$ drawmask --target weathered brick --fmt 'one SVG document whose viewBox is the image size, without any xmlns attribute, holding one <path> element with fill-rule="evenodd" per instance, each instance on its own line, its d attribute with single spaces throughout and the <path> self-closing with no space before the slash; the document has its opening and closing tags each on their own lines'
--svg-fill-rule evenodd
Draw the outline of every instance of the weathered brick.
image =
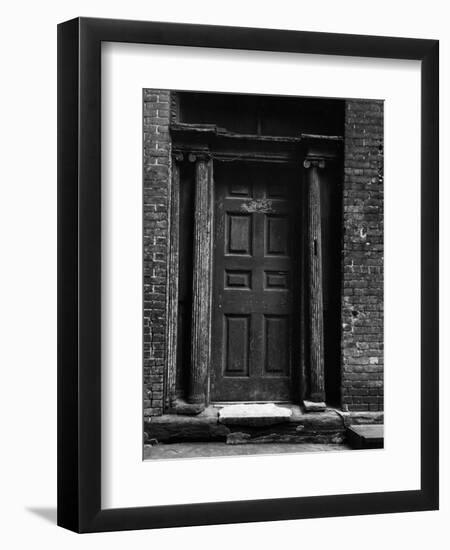
<svg viewBox="0 0 450 550">
<path fill-rule="evenodd" d="M 144 90 L 143 96 L 144 130 L 143 134 L 144 158 L 144 178 L 143 205 L 145 226 L 143 247 L 144 251 L 144 332 L 143 339 L 144 381 L 148 394 L 144 410 L 144 416 L 149 417 L 163 413 L 164 362 L 166 353 L 165 326 L 166 273 L 168 232 L 167 225 L 168 199 L 168 188 L 171 166 L 169 135 L 169 122 L 170 92 L 163 90 Z"/>
<path fill-rule="evenodd" d="M 342 364 L 342 404 L 350 410 L 383 410 L 383 215 L 383 102 L 371 100 L 347 100 L 345 112 L 345 136 L 343 210 L 344 240 L 343 244 L 342 321 L 343 326 L 341 342 Z"/>
</svg>

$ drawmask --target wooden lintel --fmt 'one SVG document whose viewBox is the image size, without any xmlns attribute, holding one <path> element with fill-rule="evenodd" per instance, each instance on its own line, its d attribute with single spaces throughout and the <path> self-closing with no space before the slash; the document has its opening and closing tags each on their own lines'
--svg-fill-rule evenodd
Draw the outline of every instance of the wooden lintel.
<svg viewBox="0 0 450 550">
<path fill-rule="evenodd" d="M 180 123 L 175 123 L 170 126 L 170 132 L 175 135 L 200 135 L 204 138 L 206 134 L 223 138 L 239 140 L 246 140 L 263 142 L 284 143 L 300 143 L 306 141 L 340 142 L 344 140 L 344 136 L 336 135 L 302 133 L 296 136 L 252 134 L 235 132 L 217 126 L 213 124 L 202 124 Z"/>
<path fill-rule="evenodd" d="M 317 140 L 332 141 L 336 142 L 343 141 L 345 137 L 337 135 L 328 135 L 316 134 L 302 133 L 301 135 L 300 133 L 300 138 L 304 140 Z"/>
</svg>

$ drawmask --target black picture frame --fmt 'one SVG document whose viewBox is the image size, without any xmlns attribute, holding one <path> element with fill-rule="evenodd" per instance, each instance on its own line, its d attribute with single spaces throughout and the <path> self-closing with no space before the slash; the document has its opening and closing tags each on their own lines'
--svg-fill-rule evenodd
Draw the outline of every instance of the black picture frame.
<svg viewBox="0 0 450 550">
<path fill-rule="evenodd" d="M 439 452 L 438 438 L 438 235 L 439 43 L 435 40 L 335 34 L 279 30 L 84 18 L 77 18 L 58 25 L 58 525 L 77 532 L 89 532 L 264 521 L 430 510 L 438 509 Z M 172 45 L 413 60 L 421 61 L 421 484 L 420 490 L 259 500 L 129 508 L 101 510 L 101 177 L 101 45 L 102 41 L 149 44 Z"/>
</svg>

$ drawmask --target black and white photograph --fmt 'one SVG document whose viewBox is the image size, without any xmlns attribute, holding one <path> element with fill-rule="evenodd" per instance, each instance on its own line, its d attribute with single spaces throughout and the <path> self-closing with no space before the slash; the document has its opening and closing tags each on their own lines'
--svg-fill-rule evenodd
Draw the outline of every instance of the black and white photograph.
<svg viewBox="0 0 450 550">
<path fill-rule="evenodd" d="M 450 337 L 450 106 L 450 37 L 446 5 L 443 1 L 395 3 L 391 0 L 334 2 L 169 0 L 162 2 L 87 0 L 40 3 L 25 1 L 5 4 L 2 34 L 2 174 L 1 367 L 1 547 L 6 549 L 85 550 L 162 549 L 273 550 L 279 547 L 343 550 L 389 550 L 397 540 L 408 550 L 445 549 L 450 519 Z"/>
<path fill-rule="evenodd" d="M 320 452 L 383 448 L 384 402 L 383 244 L 384 100 L 380 99 L 283 96 L 155 89 L 143 89 L 143 447 L 144 460 L 262 454 Z"/>
</svg>

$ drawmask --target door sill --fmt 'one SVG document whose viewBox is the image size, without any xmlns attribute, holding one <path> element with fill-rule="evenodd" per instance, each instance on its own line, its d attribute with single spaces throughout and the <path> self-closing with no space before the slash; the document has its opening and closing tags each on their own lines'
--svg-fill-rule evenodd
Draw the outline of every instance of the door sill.
<svg viewBox="0 0 450 550">
<path fill-rule="evenodd" d="M 263 400 L 259 401 L 211 401 L 209 405 L 216 407 L 216 406 L 220 407 L 230 405 L 242 405 L 263 404 L 268 404 L 272 403 L 278 405 L 289 405 L 293 406 L 297 404 L 295 402 L 289 401 L 264 400 Z"/>
</svg>

